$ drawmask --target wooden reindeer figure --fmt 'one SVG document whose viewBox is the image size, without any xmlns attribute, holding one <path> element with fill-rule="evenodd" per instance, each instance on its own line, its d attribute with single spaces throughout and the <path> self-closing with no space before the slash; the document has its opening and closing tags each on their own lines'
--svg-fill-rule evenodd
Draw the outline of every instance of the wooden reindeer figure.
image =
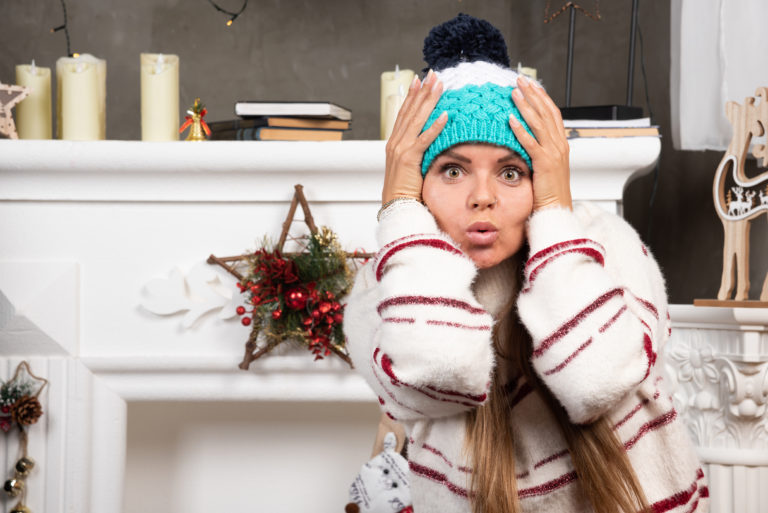
<svg viewBox="0 0 768 513">
<path fill-rule="evenodd" d="M 716 171 L 713 187 L 714 203 L 724 228 L 724 244 L 722 277 L 718 297 L 720 301 L 729 300 L 736 284 L 735 301 L 747 301 L 750 284 L 749 279 L 749 242 L 750 224 L 752 220 L 768 211 L 768 171 L 749 179 L 745 174 L 744 167 L 752 137 L 763 136 L 768 125 L 768 87 L 759 87 L 756 92 L 756 97 L 747 97 L 743 105 L 733 102 L 728 102 L 725 109 L 727 117 L 733 127 L 733 137 Z M 753 155 L 763 163 L 758 162 L 759 167 L 765 167 L 768 162 L 768 145 L 756 145 L 753 150 Z M 760 301 L 768 301 L 768 272 L 760 296 Z M 728 178 L 737 184 L 726 191 L 726 182 Z M 757 98 L 761 99 L 758 105 L 754 104 Z"/>
</svg>

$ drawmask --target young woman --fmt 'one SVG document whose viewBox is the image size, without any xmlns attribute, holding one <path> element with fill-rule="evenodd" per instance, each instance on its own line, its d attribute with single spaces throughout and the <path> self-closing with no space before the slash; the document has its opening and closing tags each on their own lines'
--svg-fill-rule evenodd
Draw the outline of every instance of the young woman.
<svg viewBox="0 0 768 513">
<path fill-rule="evenodd" d="M 413 81 L 387 145 L 386 168 L 377 238 L 381 248 L 373 262 L 360 269 L 344 315 L 350 357 L 378 396 L 383 412 L 406 427 L 413 502 L 415 513 L 484 512 L 706 512 L 708 492 L 701 469 L 666 390 L 655 359 L 669 332 L 665 287 L 658 266 L 635 232 L 620 218 L 591 205 L 572 205 L 569 182 L 569 148 L 559 111 L 542 88 L 509 70 L 504 39 L 489 23 L 462 15 L 433 29 L 425 42 L 425 59 L 431 69 L 423 81 Z"/>
</svg>

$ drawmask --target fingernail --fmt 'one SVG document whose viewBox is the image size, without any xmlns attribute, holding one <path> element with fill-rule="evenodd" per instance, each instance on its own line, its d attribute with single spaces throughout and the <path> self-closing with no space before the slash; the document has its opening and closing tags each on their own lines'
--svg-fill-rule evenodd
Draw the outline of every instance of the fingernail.
<svg viewBox="0 0 768 513">
<path fill-rule="evenodd" d="M 415 88 L 419 82 L 418 76 L 416 75 L 415 75 L 411 83 L 410 88 L 411 89 Z"/>
<path fill-rule="evenodd" d="M 528 79 L 523 75 L 518 75 L 517 81 L 519 85 L 524 85 L 528 84 Z"/>
<path fill-rule="evenodd" d="M 433 92 L 437 90 L 442 84 L 439 80 L 435 80 L 434 84 L 432 86 L 432 90 Z"/>
<path fill-rule="evenodd" d="M 441 122 L 447 120 L 448 116 L 448 113 L 445 111 L 443 111 L 440 115 L 437 120 Z"/>
<path fill-rule="evenodd" d="M 519 88 L 514 88 L 512 92 L 512 95 L 517 98 L 519 99 L 523 99 L 522 94 Z"/>
<path fill-rule="evenodd" d="M 433 70 L 431 69 L 429 69 L 428 73 L 425 79 L 425 82 L 428 82 L 434 74 Z"/>
<path fill-rule="evenodd" d="M 514 114 L 511 114 L 510 117 L 510 124 L 513 126 L 519 126 L 520 124 L 520 122 Z"/>
</svg>

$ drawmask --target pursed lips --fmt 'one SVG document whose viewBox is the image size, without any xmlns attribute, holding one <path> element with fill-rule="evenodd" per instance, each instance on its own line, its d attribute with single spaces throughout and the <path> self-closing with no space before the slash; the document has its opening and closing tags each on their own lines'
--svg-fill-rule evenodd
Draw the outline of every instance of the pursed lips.
<svg viewBox="0 0 768 513">
<path fill-rule="evenodd" d="M 468 227 L 466 231 L 468 240 L 473 244 L 479 246 L 487 246 L 493 244 L 498 236 L 498 229 L 493 223 L 487 222 L 475 222 Z"/>
</svg>

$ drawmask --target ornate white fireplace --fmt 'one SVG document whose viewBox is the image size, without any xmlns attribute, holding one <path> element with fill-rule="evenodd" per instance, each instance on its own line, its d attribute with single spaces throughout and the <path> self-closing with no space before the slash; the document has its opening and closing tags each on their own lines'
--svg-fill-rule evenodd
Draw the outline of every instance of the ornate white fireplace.
<svg viewBox="0 0 768 513">
<path fill-rule="evenodd" d="M 383 141 L 300 143 L 260 142 L 150 143 L 121 141 L 2 141 L 0 150 L 0 378 L 7 379 L 20 360 L 29 360 L 35 372 L 51 381 L 44 398 L 45 417 L 30 429 L 30 453 L 40 464 L 29 480 L 28 504 L 33 511 L 132 512 L 151 508 L 194 513 L 211 509 L 339 512 L 346 501 L 346 487 L 370 452 L 378 417 L 374 394 L 339 360 L 316 362 L 302 350 L 287 351 L 256 361 L 248 372 L 237 369 L 247 335 L 232 309 L 233 280 L 221 269 L 204 263 L 209 254 L 236 255 L 256 247 L 264 234 L 277 237 L 296 183 L 302 183 L 317 224 L 333 227 L 346 249 L 374 249 L 373 233 L 384 163 Z M 696 317 L 685 307 L 673 308 L 673 321 L 680 322 L 676 348 L 709 346 L 734 361 L 744 357 L 748 370 L 718 362 L 718 382 L 736 381 L 719 405 L 736 407 L 737 414 L 724 414 L 725 434 L 736 418 L 759 424 L 750 446 L 734 452 L 724 436 L 701 440 L 710 471 L 767 480 L 747 465 L 768 466 L 765 420 L 768 313 L 756 310 L 751 318 L 720 316 L 712 329 L 711 316 Z M 574 198 L 598 201 L 608 210 L 620 211 L 622 190 L 631 176 L 649 171 L 658 157 L 661 142 L 655 138 L 573 140 L 571 156 Z M 15 437 L 5 437 L 0 444 L 0 472 L 9 471 L 16 454 Z M 733 490 L 713 485 L 711 494 L 723 502 L 733 501 Z M 680 385 L 698 407 L 695 379 Z M 709 409 L 700 414 L 684 408 L 697 423 L 709 423 Z M 158 316 L 158 304 L 177 312 Z M 679 363 L 698 361 L 694 355 Z"/>
</svg>

